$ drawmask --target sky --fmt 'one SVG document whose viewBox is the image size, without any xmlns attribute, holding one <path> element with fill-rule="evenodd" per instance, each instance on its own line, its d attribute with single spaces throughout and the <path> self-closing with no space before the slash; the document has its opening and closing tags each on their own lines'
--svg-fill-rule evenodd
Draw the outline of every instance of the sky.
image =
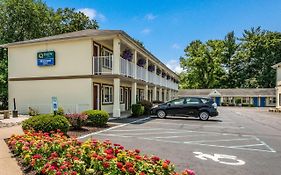
<svg viewBox="0 0 281 175">
<path fill-rule="evenodd" d="M 182 71 L 179 65 L 179 57 L 184 55 L 184 49 L 191 41 L 196 40 L 206 41 L 210 39 L 223 39 L 227 32 L 234 31 L 237 36 L 241 36 L 244 29 L 248 29 L 260 26 L 264 29 L 281 32 L 281 0 L 44 0 L 47 4 L 55 9 L 62 7 L 71 7 L 83 12 L 92 19 L 96 19 L 99 23 L 100 29 L 108 29 L 123 30 L 133 37 L 143 42 L 146 48 L 169 67 L 176 72 Z"/>
</svg>

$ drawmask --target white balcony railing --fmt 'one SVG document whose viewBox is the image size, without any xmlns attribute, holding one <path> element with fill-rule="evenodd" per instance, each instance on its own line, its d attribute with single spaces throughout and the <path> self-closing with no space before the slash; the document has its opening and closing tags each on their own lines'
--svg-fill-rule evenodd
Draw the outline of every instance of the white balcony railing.
<svg viewBox="0 0 281 175">
<path fill-rule="evenodd" d="M 145 81 L 156 85 L 170 88 L 176 90 L 178 90 L 178 84 L 177 84 L 170 80 L 167 80 L 167 78 L 162 78 L 162 76 L 161 75 L 157 75 L 155 72 L 151 72 L 146 69 L 142 67 L 137 66 L 133 63 L 129 61 L 122 58 L 120 58 L 120 75 L 126 76 L 137 79 Z M 93 59 L 93 74 L 98 75 L 105 74 L 103 75 L 109 74 L 113 74 L 113 66 L 114 68 L 113 61 L 113 56 L 94 56 Z M 136 73 L 136 75 L 134 75 L 134 71 L 135 67 L 137 68 Z"/>
<path fill-rule="evenodd" d="M 124 75 L 125 76 L 134 77 L 133 72 L 134 68 L 132 67 L 134 67 L 134 63 L 131 62 L 125 59 L 121 58 L 120 59 L 120 74 Z"/>
<path fill-rule="evenodd" d="M 113 57 L 111 56 L 94 56 L 93 59 L 93 73 L 96 74 L 112 74 L 112 61 Z"/>
<path fill-rule="evenodd" d="M 146 74 L 147 70 L 142 67 L 137 66 L 137 79 L 145 81 L 147 81 L 146 78 Z"/>
</svg>

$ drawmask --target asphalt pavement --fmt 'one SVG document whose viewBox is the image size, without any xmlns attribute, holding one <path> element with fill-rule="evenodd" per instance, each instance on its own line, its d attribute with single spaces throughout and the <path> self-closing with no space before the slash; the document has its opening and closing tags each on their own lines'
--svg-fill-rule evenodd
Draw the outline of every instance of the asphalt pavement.
<svg viewBox="0 0 281 175">
<path fill-rule="evenodd" d="M 267 108 L 248 108 L 226 107 L 219 108 L 220 116 L 212 118 L 208 121 L 202 121 L 193 118 L 171 117 L 168 116 L 167 119 L 159 119 L 151 116 L 139 119 L 133 118 L 110 121 L 118 125 L 109 129 L 81 137 L 81 141 L 91 138 L 95 138 L 101 140 L 109 139 L 114 143 L 118 143 L 130 149 L 140 149 L 145 154 L 149 154 L 156 155 L 162 158 L 171 160 L 176 166 L 178 171 L 188 168 L 194 169 L 197 175 L 205 175 L 209 174 L 224 175 L 281 175 L 281 113 L 269 113 Z"/>
</svg>

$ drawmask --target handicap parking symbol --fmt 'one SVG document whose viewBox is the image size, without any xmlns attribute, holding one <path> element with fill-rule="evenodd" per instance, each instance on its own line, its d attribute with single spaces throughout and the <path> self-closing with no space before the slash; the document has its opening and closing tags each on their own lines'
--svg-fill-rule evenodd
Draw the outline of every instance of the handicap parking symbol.
<svg viewBox="0 0 281 175">
<path fill-rule="evenodd" d="M 246 164 L 244 163 L 246 162 L 242 160 L 237 158 L 236 156 L 221 154 L 215 154 L 213 155 L 209 154 L 205 154 L 201 152 L 193 152 L 195 155 L 196 153 L 195 157 L 200 159 L 202 160 L 206 160 L 210 159 L 214 161 L 222 164 L 238 166 Z"/>
</svg>

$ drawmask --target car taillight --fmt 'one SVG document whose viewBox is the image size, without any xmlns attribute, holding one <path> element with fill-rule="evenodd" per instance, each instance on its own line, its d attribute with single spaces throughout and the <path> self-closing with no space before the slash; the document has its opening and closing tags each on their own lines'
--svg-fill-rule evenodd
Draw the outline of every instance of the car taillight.
<svg viewBox="0 0 281 175">
<path fill-rule="evenodd" d="M 217 105 L 218 104 L 214 103 L 211 105 L 216 109 L 217 109 Z"/>
</svg>

